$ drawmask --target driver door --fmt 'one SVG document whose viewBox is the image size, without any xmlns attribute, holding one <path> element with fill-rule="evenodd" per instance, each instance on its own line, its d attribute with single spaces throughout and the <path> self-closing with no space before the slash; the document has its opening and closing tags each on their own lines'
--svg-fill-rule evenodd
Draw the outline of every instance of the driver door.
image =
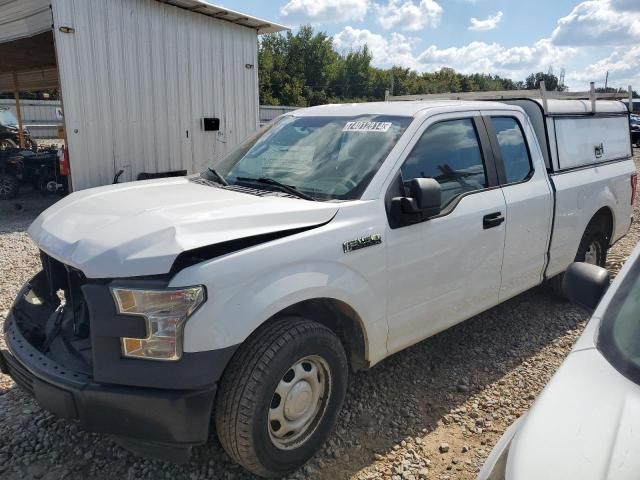
<svg viewBox="0 0 640 480">
<path fill-rule="evenodd" d="M 498 183 L 494 161 L 486 131 L 479 112 L 458 113 L 430 116 L 416 134 L 392 183 L 388 197 L 405 195 L 402 191 L 405 183 L 416 177 L 434 178 L 440 183 L 442 190 L 442 212 L 438 215 L 421 223 L 391 228 L 392 222 L 388 224 L 385 237 L 387 255 L 389 296 L 387 316 L 389 323 L 388 351 L 392 353 L 445 329 L 498 303 L 505 236 L 506 204 Z"/>
</svg>

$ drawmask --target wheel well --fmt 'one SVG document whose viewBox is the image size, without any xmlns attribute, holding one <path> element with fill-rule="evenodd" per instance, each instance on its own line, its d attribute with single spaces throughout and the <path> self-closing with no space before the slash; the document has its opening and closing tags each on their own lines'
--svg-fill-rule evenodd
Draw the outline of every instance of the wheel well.
<svg viewBox="0 0 640 480">
<path fill-rule="evenodd" d="M 588 226 L 594 224 L 599 223 L 603 225 L 607 240 L 610 244 L 612 238 L 613 232 L 613 216 L 611 210 L 607 207 L 603 207 L 594 214 L 589 223 Z"/>
<path fill-rule="evenodd" d="M 340 338 L 348 357 L 353 371 L 365 370 L 370 367 L 367 360 L 366 335 L 362 322 L 358 314 L 347 303 L 331 298 L 317 298 L 303 301 L 288 307 L 272 317 L 269 321 L 285 316 L 300 316 L 318 322 L 331 330 Z"/>
</svg>

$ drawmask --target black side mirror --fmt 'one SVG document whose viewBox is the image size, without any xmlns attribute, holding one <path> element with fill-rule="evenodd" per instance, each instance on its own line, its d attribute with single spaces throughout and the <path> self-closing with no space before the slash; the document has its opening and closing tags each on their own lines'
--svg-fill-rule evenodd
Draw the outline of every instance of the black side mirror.
<svg viewBox="0 0 640 480">
<path fill-rule="evenodd" d="M 575 304 L 591 311 L 595 309 L 609 286 L 610 280 L 608 271 L 604 268 L 591 264 L 580 262 L 574 262 L 568 268 L 564 275 L 562 286 L 563 292 L 570 301 Z"/>
<path fill-rule="evenodd" d="M 431 178 L 415 178 L 410 181 L 410 197 L 405 197 L 403 204 L 407 208 L 406 213 L 421 213 L 424 218 L 429 218 L 440 213 L 441 209 L 441 186 L 437 181 Z"/>
<path fill-rule="evenodd" d="M 436 180 L 429 178 L 413 178 L 409 184 L 409 196 L 403 197 L 396 197 L 392 199 L 392 214 L 396 225 L 401 226 L 420 222 L 439 214 L 441 210 L 441 186 Z"/>
</svg>

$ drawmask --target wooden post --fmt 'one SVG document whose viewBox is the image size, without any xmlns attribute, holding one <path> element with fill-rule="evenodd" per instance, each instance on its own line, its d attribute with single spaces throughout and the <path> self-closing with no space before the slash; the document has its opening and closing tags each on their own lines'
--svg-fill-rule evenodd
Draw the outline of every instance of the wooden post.
<svg viewBox="0 0 640 480">
<path fill-rule="evenodd" d="M 18 129 L 19 146 L 22 150 L 25 148 L 25 140 L 23 130 L 23 125 L 21 108 L 20 101 L 18 79 L 17 72 L 13 72 L 14 89 L 16 108 L 17 117 L 18 123 Z"/>
<path fill-rule="evenodd" d="M 541 80 L 539 84 L 541 98 L 543 102 L 543 106 L 544 114 L 548 114 L 548 108 L 547 93 L 546 86 L 544 80 Z"/>
</svg>

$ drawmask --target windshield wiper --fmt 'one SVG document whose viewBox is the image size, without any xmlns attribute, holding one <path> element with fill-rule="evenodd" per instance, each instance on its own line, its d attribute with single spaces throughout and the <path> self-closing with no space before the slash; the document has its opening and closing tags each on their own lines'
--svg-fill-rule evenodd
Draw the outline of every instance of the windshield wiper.
<svg viewBox="0 0 640 480">
<path fill-rule="evenodd" d="M 222 175 L 221 175 L 212 167 L 208 167 L 208 171 L 214 175 L 217 178 L 218 182 L 225 186 L 228 186 L 229 184 Z"/>
<path fill-rule="evenodd" d="M 254 182 L 275 186 L 279 188 L 283 191 L 290 194 L 303 199 L 311 201 L 317 201 L 315 198 L 300 191 L 296 188 L 292 186 L 288 185 L 282 183 L 277 180 L 267 177 L 254 178 L 246 177 L 237 177 L 236 180 Z"/>
</svg>

